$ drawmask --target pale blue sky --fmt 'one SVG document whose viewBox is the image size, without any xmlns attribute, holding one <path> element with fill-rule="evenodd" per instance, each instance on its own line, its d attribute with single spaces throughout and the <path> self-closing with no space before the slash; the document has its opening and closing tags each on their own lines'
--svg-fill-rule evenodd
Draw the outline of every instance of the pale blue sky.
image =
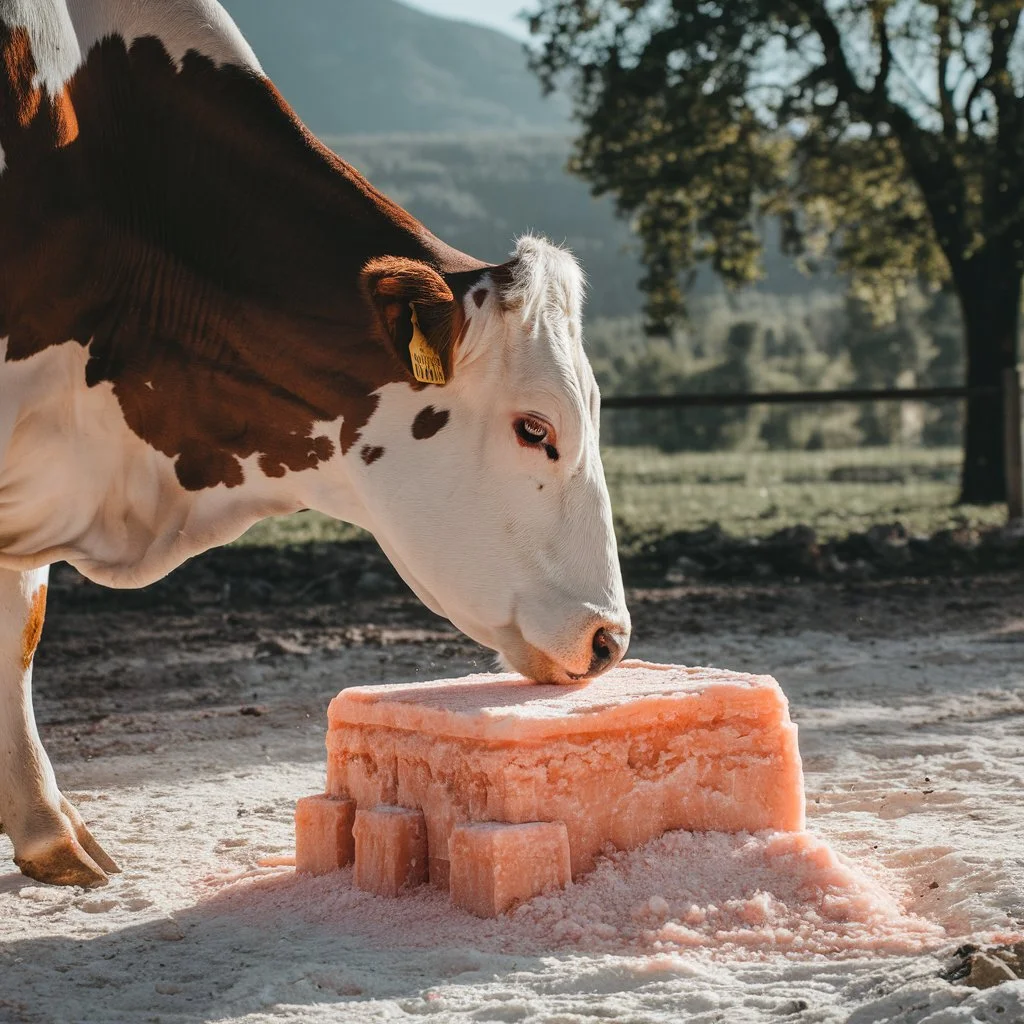
<svg viewBox="0 0 1024 1024">
<path fill-rule="evenodd" d="M 515 15 L 524 8 L 532 9 L 538 6 L 533 0 L 401 0 L 411 6 L 417 7 L 440 15 L 478 23 L 502 30 L 523 40 L 529 36 L 524 23 L 516 19 Z"/>
</svg>

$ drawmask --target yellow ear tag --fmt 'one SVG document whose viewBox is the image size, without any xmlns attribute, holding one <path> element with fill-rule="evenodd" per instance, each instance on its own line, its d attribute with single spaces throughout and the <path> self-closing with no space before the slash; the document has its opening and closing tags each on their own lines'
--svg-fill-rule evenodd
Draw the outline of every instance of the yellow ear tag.
<svg viewBox="0 0 1024 1024">
<path fill-rule="evenodd" d="M 413 333 L 409 348 L 413 372 L 416 380 L 422 383 L 438 385 L 444 385 L 446 381 L 443 365 L 439 356 L 429 343 L 422 331 L 419 324 L 415 305 L 410 304 L 412 319 Z"/>
</svg>

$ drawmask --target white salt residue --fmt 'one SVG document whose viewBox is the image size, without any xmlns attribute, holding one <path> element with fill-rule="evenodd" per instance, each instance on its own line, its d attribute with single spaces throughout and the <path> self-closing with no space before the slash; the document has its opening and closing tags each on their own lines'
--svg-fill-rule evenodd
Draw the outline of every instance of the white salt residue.
<svg viewBox="0 0 1024 1024">
<path fill-rule="evenodd" d="M 362 937 L 380 947 L 432 948 L 442 933 L 448 941 L 498 953 L 565 951 L 626 955 L 671 953 L 697 948 L 734 958 L 776 951 L 807 955 L 857 955 L 865 953 L 910 953 L 937 948 L 949 940 L 943 927 L 903 911 L 897 901 L 876 882 L 836 856 L 826 844 L 807 833 L 738 834 L 671 832 L 635 851 L 611 853 L 600 861 L 596 870 L 567 889 L 534 899 L 508 916 L 493 922 L 480 921 L 450 905 L 445 895 L 428 888 L 408 891 L 396 900 L 382 901 L 353 890 L 350 871 L 310 881 L 287 874 L 245 880 L 209 878 L 207 883 L 219 891 L 205 909 L 246 919 L 294 917 Z"/>
<path fill-rule="evenodd" d="M 577 931 L 583 948 L 616 951 L 616 947 L 649 953 L 704 947 L 732 956 L 775 950 L 807 954 L 850 954 L 879 951 L 904 953 L 939 947 L 948 939 L 941 926 L 904 912 L 897 901 L 871 878 L 836 856 L 827 844 L 806 833 L 779 833 L 756 836 L 673 832 L 630 854 L 615 854 L 601 862 L 594 874 L 564 893 L 535 900 L 516 915 L 532 922 L 542 933 Z"/>
</svg>

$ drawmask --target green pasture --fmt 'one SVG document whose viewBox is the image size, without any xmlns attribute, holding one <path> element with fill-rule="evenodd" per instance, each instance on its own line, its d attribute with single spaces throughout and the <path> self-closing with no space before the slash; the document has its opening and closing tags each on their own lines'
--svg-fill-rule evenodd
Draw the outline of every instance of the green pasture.
<svg viewBox="0 0 1024 1024">
<path fill-rule="evenodd" d="M 607 449 L 605 464 L 620 543 L 628 550 L 633 543 L 680 530 L 699 529 L 717 522 L 727 534 L 742 537 L 764 536 L 797 524 L 810 526 L 823 538 L 843 537 L 881 523 L 901 522 L 911 533 L 930 534 L 957 525 L 993 526 L 1005 522 L 1005 507 L 956 506 L 961 454 L 958 448 L 858 448 L 849 450 L 691 453 L 664 454 L 650 449 Z"/>
<path fill-rule="evenodd" d="M 663 453 L 652 449 L 615 447 L 603 452 L 619 541 L 627 553 L 635 544 L 680 530 L 696 530 L 717 522 L 731 536 L 762 536 L 796 524 L 810 525 L 824 538 L 841 537 L 879 523 L 902 522 L 912 533 L 927 534 L 958 525 L 992 526 L 1005 521 L 1004 506 L 979 507 L 955 505 L 961 453 L 957 448 L 858 448 L 849 450 L 693 453 Z M 312 512 L 261 522 L 236 543 L 244 545 L 279 546 L 320 541 L 348 541 L 364 535 L 360 530 Z"/>
</svg>

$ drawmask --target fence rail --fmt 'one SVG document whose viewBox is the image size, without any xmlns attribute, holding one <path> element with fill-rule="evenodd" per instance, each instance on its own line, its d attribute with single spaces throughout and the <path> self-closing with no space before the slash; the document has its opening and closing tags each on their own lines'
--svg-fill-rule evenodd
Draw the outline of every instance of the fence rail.
<svg viewBox="0 0 1024 1024">
<path fill-rule="evenodd" d="M 604 410 L 623 410 L 746 407 L 761 405 L 820 405 L 832 403 L 862 403 L 955 400 L 1003 397 L 1005 425 L 1004 468 L 1007 496 L 1008 516 L 1011 521 L 1024 518 L 1024 438 L 1022 434 L 1024 415 L 1024 365 L 1005 369 L 1002 386 L 945 386 L 939 387 L 733 393 L 687 393 L 605 396 L 601 402 Z"/>
<path fill-rule="evenodd" d="M 1002 388 L 995 386 L 981 387 L 946 386 L 924 388 L 856 389 L 817 391 L 690 393 L 658 394 L 602 397 L 602 409 L 674 408 L 801 404 L 862 403 L 893 401 L 923 401 L 943 399 L 965 399 L 977 397 L 993 397 L 1002 393 Z"/>
</svg>

